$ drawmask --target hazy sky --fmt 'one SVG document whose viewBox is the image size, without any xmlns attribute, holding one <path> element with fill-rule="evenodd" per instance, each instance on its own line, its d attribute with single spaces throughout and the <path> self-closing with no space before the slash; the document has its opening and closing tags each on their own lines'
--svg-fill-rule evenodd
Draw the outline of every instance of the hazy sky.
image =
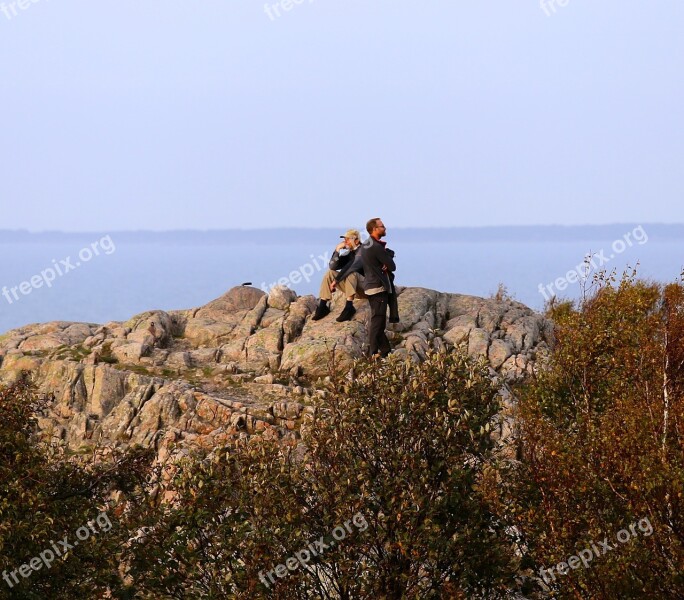
<svg viewBox="0 0 684 600">
<path fill-rule="evenodd" d="M 116 0 L 22 0 L 23 9 L 5 0 L 0 13 L 0 161 L 0 228 L 92 230 L 362 225 L 369 217 L 382 216 L 388 227 L 635 222 L 684 222 L 684 3 L 680 0 L 572 0 L 545 13 L 537 0 L 421 0 L 305 0 L 300 4 L 269 0 L 270 18 L 262 0 Z"/>
</svg>

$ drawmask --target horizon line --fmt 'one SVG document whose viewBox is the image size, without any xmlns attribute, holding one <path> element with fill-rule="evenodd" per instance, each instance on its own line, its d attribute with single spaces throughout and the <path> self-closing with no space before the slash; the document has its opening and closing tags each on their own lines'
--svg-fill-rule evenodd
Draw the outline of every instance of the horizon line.
<svg viewBox="0 0 684 600">
<path fill-rule="evenodd" d="M 0 234 L 7 233 L 20 233 L 32 235 L 51 234 L 77 235 L 108 232 L 113 233 L 149 233 L 153 234 L 170 233 L 212 233 L 235 232 L 292 231 L 316 231 L 333 230 L 337 231 L 338 227 L 332 226 L 311 227 L 291 226 L 284 226 L 280 227 L 272 227 L 250 228 L 244 227 L 222 228 L 208 228 L 202 229 L 194 228 L 156 229 L 95 229 L 73 230 L 54 229 L 32 230 L 25 228 L 0 228 Z M 433 231 L 466 230 L 519 229 L 549 229 L 554 228 L 573 229 L 600 228 L 635 225 L 665 227 L 683 227 L 684 223 L 642 222 L 631 221 L 596 224 L 529 224 L 507 225 L 464 225 L 442 226 L 392 226 L 389 231 Z"/>
</svg>

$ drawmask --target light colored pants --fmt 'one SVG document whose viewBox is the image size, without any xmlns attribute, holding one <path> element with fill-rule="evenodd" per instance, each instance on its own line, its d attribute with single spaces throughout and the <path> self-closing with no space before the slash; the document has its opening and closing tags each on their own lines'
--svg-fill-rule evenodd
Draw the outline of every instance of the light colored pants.
<svg viewBox="0 0 684 600">
<path fill-rule="evenodd" d="M 357 273 L 351 273 L 341 282 L 337 284 L 337 288 L 348 298 L 355 295 L 357 299 L 366 297 L 363 291 L 363 276 Z M 319 297 L 324 300 L 332 300 L 332 294 L 330 286 L 338 273 L 332 270 L 328 270 L 322 280 Z"/>
</svg>

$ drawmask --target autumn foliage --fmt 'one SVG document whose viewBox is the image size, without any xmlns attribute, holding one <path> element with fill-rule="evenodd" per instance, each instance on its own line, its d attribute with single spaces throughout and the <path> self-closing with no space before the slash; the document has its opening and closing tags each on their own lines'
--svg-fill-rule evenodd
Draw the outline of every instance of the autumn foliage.
<svg viewBox="0 0 684 600">
<path fill-rule="evenodd" d="M 555 324 L 555 348 L 531 378 L 512 389 L 512 433 L 502 441 L 502 381 L 460 349 L 431 351 L 421 364 L 395 358 L 359 362 L 349 374 L 333 376 L 297 441 L 272 440 L 258 435 L 234 445 L 194 454 L 174 465 L 172 479 L 156 479 L 147 454 L 137 450 L 90 464 L 37 442 L 32 436 L 41 404 L 27 380 L 0 391 L 0 556 L 5 569 L 36 555 L 56 533 L 73 531 L 106 504 L 117 515 L 113 531 L 15 590 L 3 589 L 0 597 L 182 599 L 186 598 L 388 600 L 507 598 L 676 599 L 684 596 L 684 287 L 679 283 L 663 286 L 626 277 L 619 281 L 603 276 L 596 290 L 579 302 L 553 305 L 548 311 Z M 585 564 L 558 570 L 558 565 L 607 539 L 616 547 Z M 326 550 L 287 569 L 284 577 L 272 573 L 315 541 Z M 636 530 L 626 543 L 615 543 L 617 532 L 647 520 L 650 530 Z M 333 544 L 333 531 L 356 516 L 360 522 Z"/>
<path fill-rule="evenodd" d="M 684 325 L 684 288 L 679 284 L 660 286 L 626 277 L 620 282 L 602 279 L 596 292 L 577 305 L 566 303 L 552 308 L 550 316 L 555 320 L 557 343 L 549 364 L 518 392 L 518 461 L 501 472 L 506 499 L 501 508 L 503 517 L 519 531 L 527 568 L 538 577 L 539 569 L 556 565 L 587 547 L 592 540 L 615 539 L 616 532 L 640 519 L 649 519 L 654 535 L 639 536 L 592 561 L 588 568 L 571 569 L 567 575 L 549 578 L 547 592 L 557 598 L 684 598 Z"/>
<path fill-rule="evenodd" d="M 34 437 L 36 415 L 44 409 L 45 404 L 26 377 L 10 386 L 0 389 L 0 571 L 8 576 L 0 581 L 0 597 L 15 600 L 101 598 L 108 592 L 119 598 L 127 597 L 118 569 L 131 532 L 135 530 L 139 511 L 145 512 L 146 484 L 150 471 L 150 452 L 136 449 L 95 461 L 86 456 L 69 455 L 59 448 L 44 444 Z M 16 576 L 19 583 L 9 575 L 66 536 L 71 542 L 75 540 L 74 532 L 103 512 L 108 515 L 112 528 L 81 543 L 77 549 L 52 562 L 49 569 L 32 570 L 29 577 Z M 114 490 L 118 491 L 117 500 L 111 495 Z"/>
<path fill-rule="evenodd" d="M 491 428 L 500 410 L 498 391 L 484 366 L 471 363 L 462 353 L 434 353 L 421 364 L 397 360 L 358 364 L 353 381 L 341 377 L 333 381 L 314 421 L 306 428 L 300 445 L 287 446 L 256 439 L 240 449 L 218 451 L 200 463 L 189 461 L 179 472 L 175 485 L 181 494 L 177 505 L 168 508 L 138 549 L 134 576 L 139 586 L 155 598 L 186 598 L 373 599 L 502 598 L 516 571 L 512 551 L 500 522 L 486 504 L 478 485 L 497 451 Z M 329 542 L 334 529 L 358 513 L 368 528 L 358 529 L 311 561 L 270 582 L 264 575 L 319 537 Z"/>
</svg>

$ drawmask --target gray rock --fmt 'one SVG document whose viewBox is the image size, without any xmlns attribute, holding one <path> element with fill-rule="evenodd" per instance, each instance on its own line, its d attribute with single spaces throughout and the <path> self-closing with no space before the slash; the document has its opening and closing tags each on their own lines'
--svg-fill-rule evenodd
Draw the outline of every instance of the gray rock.
<svg viewBox="0 0 684 600">
<path fill-rule="evenodd" d="M 468 340 L 468 354 L 474 357 L 487 356 L 489 344 L 489 334 L 485 330 L 477 328 L 471 331 Z"/>
<path fill-rule="evenodd" d="M 216 348 L 206 348 L 202 349 L 193 350 L 188 353 L 191 367 L 201 367 L 214 366 L 217 362 L 217 357 L 219 350 Z"/>
<path fill-rule="evenodd" d="M 240 286 L 232 289 L 220 298 L 211 302 L 197 310 L 185 323 L 184 335 L 196 347 L 216 347 L 234 338 L 250 334 L 258 323 L 266 308 L 266 296 L 264 292 L 255 288 Z"/>
<path fill-rule="evenodd" d="M 192 368 L 191 354 L 187 352 L 171 352 L 165 362 L 165 366 L 172 369 L 178 369 L 182 370 Z"/>
<path fill-rule="evenodd" d="M 268 296 L 268 305 L 269 307 L 281 310 L 287 310 L 292 302 L 296 300 L 297 296 L 295 292 L 284 286 L 277 285 L 270 289 Z"/>
<path fill-rule="evenodd" d="M 452 344 L 457 345 L 468 339 L 470 332 L 477 327 L 476 318 L 470 315 L 461 315 L 449 320 L 446 326 L 446 331 L 443 336 L 444 340 Z"/>
<path fill-rule="evenodd" d="M 132 342 L 130 343 L 126 343 L 112 348 L 112 353 L 118 362 L 126 364 L 136 364 L 144 353 L 148 348 L 150 347 L 138 342 Z"/>
<path fill-rule="evenodd" d="M 488 356 L 490 364 L 494 369 L 499 369 L 512 354 L 512 349 L 510 345 L 504 341 L 499 339 L 496 339 L 491 342 L 488 353 Z"/>
<path fill-rule="evenodd" d="M 99 439 L 116 446 L 138 442 L 156 448 L 160 456 L 177 455 L 186 444 L 215 448 L 256 433 L 269 437 L 294 439 L 304 419 L 312 419 L 311 407 L 304 408 L 293 399 L 325 403 L 326 391 L 302 386 L 330 374 L 330 368 L 349 373 L 355 359 L 360 357 L 367 341 L 368 301 L 355 301 L 357 312 L 350 322 L 338 323 L 334 320 L 345 302 L 339 294 L 329 316 L 315 323 L 310 319 L 316 305 L 314 296 L 299 297 L 285 288 L 272 290 L 269 296 L 256 288 L 238 287 L 200 308 L 174 311 L 148 311 L 123 323 L 111 322 L 101 326 L 84 323 L 56 322 L 25 326 L 0 335 L 0 382 L 15 382 L 23 369 L 33 373 L 41 392 L 55 396 L 49 411 L 40 417 L 40 430 L 74 448 Z M 401 322 L 388 328 L 397 359 L 421 361 L 431 344 L 440 351 L 448 344 L 466 343 L 469 354 L 488 360 L 493 374 L 509 381 L 517 381 L 546 361 L 553 343 L 553 323 L 521 304 L 418 288 L 400 288 L 398 300 Z M 292 387 L 274 384 L 278 371 L 291 382 Z M 112 369 L 111 356 L 120 363 Z M 148 375 L 137 374 L 143 366 Z"/>
</svg>

